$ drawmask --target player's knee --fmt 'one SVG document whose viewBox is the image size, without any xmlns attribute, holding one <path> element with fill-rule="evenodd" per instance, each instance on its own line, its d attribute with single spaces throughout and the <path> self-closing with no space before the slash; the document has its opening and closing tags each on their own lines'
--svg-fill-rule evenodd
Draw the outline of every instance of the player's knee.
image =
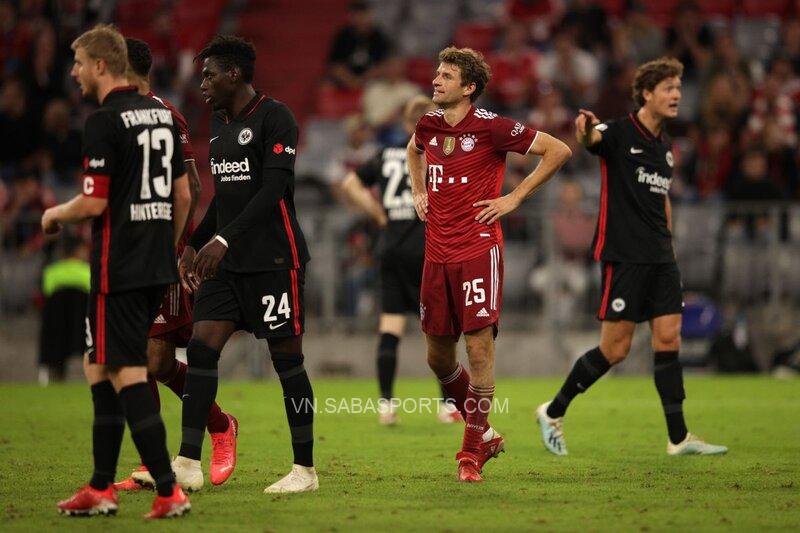
<svg viewBox="0 0 800 533">
<path fill-rule="evenodd" d="M 680 327 L 676 327 L 659 331 L 658 333 L 653 335 L 653 347 L 654 351 L 678 351 L 680 348 Z"/>
<path fill-rule="evenodd" d="M 438 376 L 447 376 L 453 371 L 453 361 L 446 355 L 430 349 L 427 354 L 427 360 L 429 368 Z"/>
<path fill-rule="evenodd" d="M 195 339 L 191 339 L 188 344 L 187 349 L 187 364 L 191 367 L 210 369 L 216 369 L 220 354 L 218 351 L 212 349 L 201 341 Z"/>
<path fill-rule="evenodd" d="M 621 338 L 623 339 L 616 339 L 607 345 L 601 347 L 601 352 L 609 363 L 612 366 L 622 362 L 627 356 L 630 350 L 631 344 L 631 339 Z"/>
</svg>

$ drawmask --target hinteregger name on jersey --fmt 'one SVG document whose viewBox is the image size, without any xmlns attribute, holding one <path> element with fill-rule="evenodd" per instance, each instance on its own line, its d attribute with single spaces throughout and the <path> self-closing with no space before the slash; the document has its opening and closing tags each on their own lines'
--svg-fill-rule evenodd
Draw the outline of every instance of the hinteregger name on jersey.
<svg viewBox="0 0 800 533">
<path fill-rule="evenodd" d="M 172 204 L 168 202 L 148 202 L 150 203 L 136 204 L 131 204 L 130 208 L 131 214 L 131 221 L 136 222 L 155 220 L 172 220 Z"/>
<path fill-rule="evenodd" d="M 126 128 L 142 125 L 151 125 L 164 124 L 173 125 L 173 119 L 171 111 L 167 109 L 153 108 L 149 109 L 139 109 L 124 111 L 119 114 Z"/>
<path fill-rule="evenodd" d="M 649 191 L 651 192 L 664 195 L 668 194 L 671 184 L 672 179 L 660 175 L 656 172 L 649 173 L 645 171 L 644 167 L 639 166 L 636 170 L 639 183 L 644 183 L 651 186 Z"/>
</svg>

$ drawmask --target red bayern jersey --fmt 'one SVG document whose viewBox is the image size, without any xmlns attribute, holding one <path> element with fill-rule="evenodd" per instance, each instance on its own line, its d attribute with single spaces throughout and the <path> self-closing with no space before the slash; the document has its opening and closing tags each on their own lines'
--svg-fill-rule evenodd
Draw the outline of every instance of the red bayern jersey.
<svg viewBox="0 0 800 533">
<path fill-rule="evenodd" d="M 165 99 L 160 98 L 150 91 L 147 96 L 151 97 L 169 109 L 177 126 L 180 140 L 182 145 L 185 161 L 195 161 L 195 156 L 192 146 L 187 122 L 185 118 L 171 102 Z M 180 258 L 187 244 L 190 236 L 194 229 L 194 221 L 189 219 L 189 226 L 183 237 L 176 247 L 177 256 Z"/>
<path fill-rule="evenodd" d="M 479 256 L 495 245 L 502 246 L 502 234 L 499 221 L 488 225 L 476 222 L 475 217 L 484 207 L 472 207 L 476 201 L 499 198 L 504 177 L 507 152 L 527 153 L 535 139 L 536 131 L 517 122 L 488 111 L 471 106 L 467 114 L 459 123 L 452 127 L 445 122 L 443 110 L 431 111 L 421 118 L 416 127 L 415 140 L 417 148 L 425 152 L 427 167 L 427 187 L 429 207 L 426 228 L 426 260 L 436 263 L 450 263 L 466 261 Z"/>
</svg>

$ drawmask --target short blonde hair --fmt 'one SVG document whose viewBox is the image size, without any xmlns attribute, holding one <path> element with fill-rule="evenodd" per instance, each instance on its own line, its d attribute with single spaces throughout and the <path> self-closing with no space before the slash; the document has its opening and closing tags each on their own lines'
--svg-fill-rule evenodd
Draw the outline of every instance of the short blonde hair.
<svg viewBox="0 0 800 533">
<path fill-rule="evenodd" d="M 412 98 L 405 104 L 403 116 L 404 121 L 413 126 L 417 123 L 422 116 L 431 111 L 437 109 L 436 105 L 429 97 L 422 95 L 418 95 Z"/>
<path fill-rule="evenodd" d="M 110 73 L 115 76 L 125 76 L 128 69 L 127 46 L 124 38 L 114 25 L 100 24 L 76 38 L 71 45 L 72 51 L 83 47 L 91 59 L 102 59 L 106 64 Z"/>
<path fill-rule="evenodd" d="M 676 77 L 680 78 L 683 74 L 684 66 L 678 59 L 671 57 L 661 57 L 661 58 L 645 63 L 637 68 L 632 86 L 632 96 L 637 105 L 641 107 L 646 103 L 643 94 L 645 90 L 652 92 L 659 83 L 664 80 L 669 78 Z"/>
</svg>

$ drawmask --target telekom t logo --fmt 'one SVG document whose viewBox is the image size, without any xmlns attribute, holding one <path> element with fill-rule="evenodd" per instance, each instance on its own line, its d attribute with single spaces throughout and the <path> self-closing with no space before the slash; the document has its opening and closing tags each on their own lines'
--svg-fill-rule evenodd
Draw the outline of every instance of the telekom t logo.
<svg viewBox="0 0 800 533">
<path fill-rule="evenodd" d="M 429 165 L 428 168 L 429 180 L 432 185 L 432 190 L 438 192 L 439 190 L 437 185 L 442 182 L 443 170 L 443 165 Z"/>
<path fill-rule="evenodd" d="M 428 165 L 428 179 L 431 184 L 431 190 L 435 192 L 439 191 L 438 185 L 445 182 L 445 178 L 443 176 L 443 165 Z M 450 184 L 459 183 L 464 184 L 468 183 L 468 177 L 463 176 L 458 179 L 454 177 L 449 177 L 446 179 L 446 183 Z"/>
</svg>

